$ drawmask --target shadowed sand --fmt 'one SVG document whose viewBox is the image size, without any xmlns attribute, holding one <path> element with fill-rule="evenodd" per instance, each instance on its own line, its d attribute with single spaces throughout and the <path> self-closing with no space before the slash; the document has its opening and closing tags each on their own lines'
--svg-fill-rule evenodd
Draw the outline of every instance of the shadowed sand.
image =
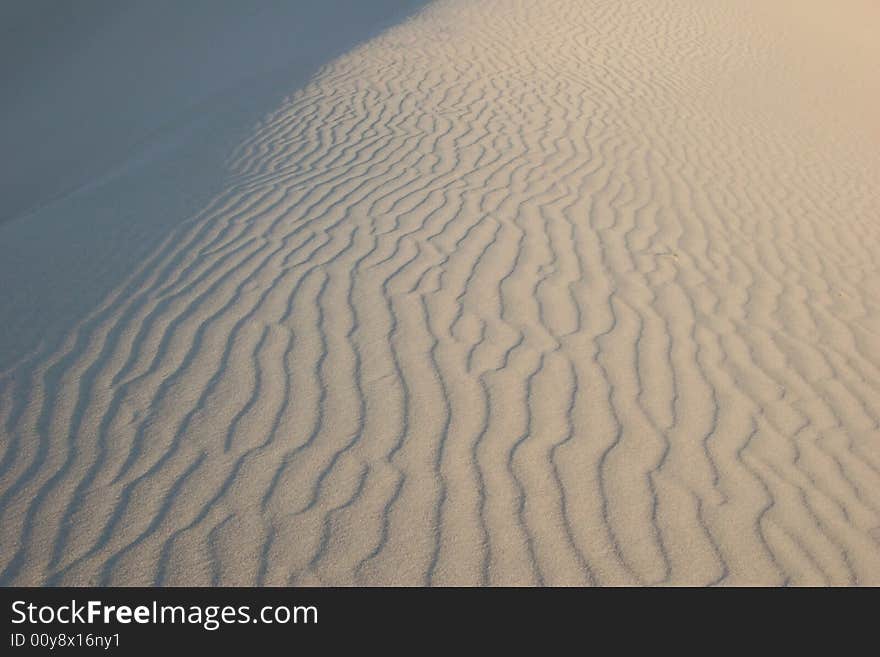
<svg viewBox="0 0 880 657">
<path fill-rule="evenodd" d="M 868 1 L 437 1 L 323 67 L 242 135 L 239 114 L 204 105 L 189 119 L 185 145 L 122 169 L 43 209 L 0 225 L 0 316 L 10 329 L 0 345 L 0 584 L 880 584 L 880 50 L 870 28 L 880 18 L 880 6 Z M 94 298 L 76 291 L 79 260 L 47 257 L 47 234 L 58 252 L 78 254 L 83 270 L 107 288 Z M 287 91 L 283 71 L 261 79 L 260 88 Z M 69 288 L 41 316 L 37 300 Z"/>
</svg>

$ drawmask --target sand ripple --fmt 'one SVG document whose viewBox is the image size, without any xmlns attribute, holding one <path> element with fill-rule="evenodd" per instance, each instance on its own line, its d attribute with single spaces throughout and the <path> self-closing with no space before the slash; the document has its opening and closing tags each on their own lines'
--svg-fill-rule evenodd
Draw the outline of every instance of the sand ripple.
<svg viewBox="0 0 880 657">
<path fill-rule="evenodd" d="M 229 160 L 234 176 L 208 207 L 184 223 L 54 350 L 28 355 L 0 375 L 0 581 L 4 584 L 880 584 L 880 158 L 880 134 L 862 110 L 870 92 L 853 82 L 867 65 L 825 78 L 835 62 L 808 48 L 807 28 L 753 2 L 530 2 L 442 1 L 330 64 L 256 128 Z"/>
</svg>

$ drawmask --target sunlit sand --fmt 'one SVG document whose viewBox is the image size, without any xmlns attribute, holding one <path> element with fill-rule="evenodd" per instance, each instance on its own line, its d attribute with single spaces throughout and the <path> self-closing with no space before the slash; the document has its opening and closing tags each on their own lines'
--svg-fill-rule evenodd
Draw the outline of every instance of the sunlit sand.
<svg viewBox="0 0 880 657">
<path fill-rule="evenodd" d="M 319 61 L 258 71 L 148 131 L 96 175 L 50 190 L 0 225 L 0 584 L 615 585 L 880 585 L 880 38 L 880 5 L 865 1 L 444 1 L 396 4 L 359 37 Z"/>
</svg>

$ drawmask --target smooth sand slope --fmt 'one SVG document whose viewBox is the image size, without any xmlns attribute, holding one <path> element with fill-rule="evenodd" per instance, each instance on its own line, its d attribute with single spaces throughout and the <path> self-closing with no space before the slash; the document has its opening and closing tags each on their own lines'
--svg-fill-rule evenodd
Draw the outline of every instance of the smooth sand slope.
<svg viewBox="0 0 880 657">
<path fill-rule="evenodd" d="M 255 93 L 250 83 L 282 68 L 285 82 L 275 86 L 276 104 L 322 63 L 344 52 L 428 0 L 198 0 L 86 0 L 3 0 L 0 4 L 0 80 L 3 94 L 0 106 L 0 145 L 8 155 L 0 159 L 0 222 L 39 206 L 91 181 L 137 145 L 143 154 L 167 147 L 168 125 L 187 123 L 188 108 L 203 128 L 209 107 L 216 120 L 218 105 L 228 106 L 250 101 Z M 213 162 L 205 158 L 201 165 L 216 171 L 223 158 Z M 216 97 L 234 89 L 232 97 Z M 229 136 L 229 122 L 221 130 Z"/>
<path fill-rule="evenodd" d="M 283 73 L 264 81 L 278 93 L 292 92 L 241 137 L 219 100 L 196 113 L 197 139 L 0 227 L 5 258 L 0 317 L 10 328 L 0 350 L 0 584 L 880 584 L 880 49 L 872 32 L 880 17 L 877 3 L 763 0 L 527 1 L 438 1 L 325 66 L 299 91 L 286 86 Z M 77 289 L 98 281 L 108 289 L 92 301 Z M 65 236 L 58 254 L 45 247 L 56 230 Z"/>
</svg>

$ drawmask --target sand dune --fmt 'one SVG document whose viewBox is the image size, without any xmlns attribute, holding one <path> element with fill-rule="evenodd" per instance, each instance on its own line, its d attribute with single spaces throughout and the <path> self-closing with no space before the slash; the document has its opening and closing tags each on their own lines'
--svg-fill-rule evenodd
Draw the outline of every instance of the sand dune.
<svg viewBox="0 0 880 657">
<path fill-rule="evenodd" d="M 200 107 L 195 140 L 0 227 L 8 282 L 22 266 L 41 269 L 0 298 L 0 316 L 8 326 L 0 382 L 0 584 L 475 584 L 613 585 L 628 584 L 880 584 L 880 80 L 875 76 L 880 47 L 865 28 L 880 17 L 874 2 L 674 1 L 441 0 L 331 61 L 240 137 L 221 107 Z M 110 243 L 144 245 L 123 263 L 108 257 L 102 297 L 42 316 L 27 303 L 69 282 L 78 263 L 48 259 L 40 235 L 62 224 L 76 254 L 98 254 Z M 203 163 L 220 159 L 224 176 L 202 176 Z M 77 221 L 98 221 L 99 231 L 77 231 Z M 265 79 L 278 92 L 284 73 Z M 43 338 L 26 350 L 28 330 Z"/>
</svg>

